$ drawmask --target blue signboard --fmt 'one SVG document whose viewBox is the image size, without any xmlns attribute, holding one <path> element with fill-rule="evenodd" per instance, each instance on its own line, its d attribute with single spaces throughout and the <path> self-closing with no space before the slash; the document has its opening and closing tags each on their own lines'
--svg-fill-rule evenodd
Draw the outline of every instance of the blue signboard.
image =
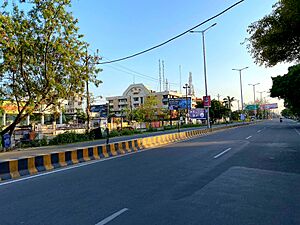
<svg viewBox="0 0 300 225">
<path fill-rule="evenodd" d="M 185 109 L 187 108 L 186 104 L 188 104 L 188 109 L 191 109 L 191 99 L 189 96 L 186 100 L 186 98 L 170 98 L 168 99 L 169 105 L 169 110 L 174 110 Z"/>
<path fill-rule="evenodd" d="M 4 148 L 8 148 L 11 147 L 11 136 L 7 133 L 3 135 L 3 146 Z"/>
<path fill-rule="evenodd" d="M 205 120 L 206 118 L 207 113 L 206 112 L 204 108 L 197 108 L 195 109 L 191 109 L 189 112 L 189 117 L 192 119 L 201 119 Z"/>
<path fill-rule="evenodd" d="M 95 112 L 100 114 L 100 117 L 107 117 L 108 110 L 108 106 L 107 104 L 103 104 L 101 105 L 92 105 L 90 108 L 90 112 Z"/>
</svg>

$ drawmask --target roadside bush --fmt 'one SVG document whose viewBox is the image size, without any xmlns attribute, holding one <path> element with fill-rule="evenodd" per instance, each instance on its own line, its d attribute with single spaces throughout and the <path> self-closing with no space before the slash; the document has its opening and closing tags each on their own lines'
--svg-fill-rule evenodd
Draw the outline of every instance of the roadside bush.
<svg viewBox="0 0 300 225">
<path fill-rule="evenodd" d="M 141 134 L 143 132 L 140 130 L 135 129 L 134 131 L 133 129 L 134 134 Z"/>
<path fill-rule="evenodd" d="M 149 127 L 147 130 L 147 132 L 156 132 L 157 130 L 157 128 Z"/>
<path fill-rule="evenodd" d="M 120 131 L 120 135 L 133 135 L 134 133 L 134 131 L 133 130 L 125 129 Z"/>
<path fill-rule="evenodd" d="M 45 136 L 43 139 L 39 140 L 34 140 L 26 142 L 20 142 L 18 146 L 22 148 L 37 147 L 43 146 L 47 146 L 48 144 L 47 138 Z"/>
<path fill-rule="evenodd" d="M 91 134 L 80 134 L 73 132 L 66 132 L 62 134 L 60 134 L 58 135 L 51 140 L 49 142 L 50 145 L 55 145 L 71 143 L 77 142 L 81 142 L 91 140 L 93 140 L 93 135 Z"/>
<path fill-rule="evenodd" d="M 110 130 L 109 137 L 113 137 L 120 136 L 120 135 L 119 131 L 115 130 L 112 130 L 111 132 Z"/>
</svg>

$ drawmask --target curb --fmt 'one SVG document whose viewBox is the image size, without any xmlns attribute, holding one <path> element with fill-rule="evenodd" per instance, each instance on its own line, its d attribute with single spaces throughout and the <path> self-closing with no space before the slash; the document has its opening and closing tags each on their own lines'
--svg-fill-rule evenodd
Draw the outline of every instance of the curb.
<svg viewBox="0 0 300 225">
<path fill-rule="evenodd" d="M 0 181 L 18 178 L 22 176 L 33 175 L 38 173 L 84 162 L 101 159 L 138 151 L 149 148 L 157 147 L 199 136 L 216 131 L 227 129 L 240 126 L 248 125 L 249 123 L 238 124 L 202 130 L 195 130 L 161 135 L 142 138 L 132 140 L 113 143 L 106 145 L 92 146 L 87 148 L 83 148 L 61 152 L 55 152 L 48 154 L 28 157 L 0 162 Z"/>
</svg>

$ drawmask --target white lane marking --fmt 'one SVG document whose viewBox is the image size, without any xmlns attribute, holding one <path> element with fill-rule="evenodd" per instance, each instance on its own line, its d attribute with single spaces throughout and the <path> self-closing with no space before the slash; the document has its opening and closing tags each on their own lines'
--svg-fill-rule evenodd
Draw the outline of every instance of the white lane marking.
<svg viewBox="0 0 300 225">
<path fill-rule="evenodd" d="M 229 148 L 227 149 L 215 156 L 214 157 L 215 159 L 219 157 L 227 152 L 231 150 L 231 148 Z"/>
<path fill-rule="evenodd" d="M 300 134 L 300 133 L 296 128 L 295 130 L 298 134 L 299 136 Z"/>
<path fill-rule="evenodd" d="M 249 136 L 245 139 L 249 139 L 253 136 Z"/>
<path fill-rule="evenodd" d="M 128 210 L 128 208 L 125 208 L 115 213 L 104 219 L 95 225 L 104 225 L 108 223 L 117 217 L 120 216 L 120 215 Z"/>
<path fill-rule="evenodd" d="M 263 130 L 258 130 L 257 133 L 259 133 Z"/>
</svg>

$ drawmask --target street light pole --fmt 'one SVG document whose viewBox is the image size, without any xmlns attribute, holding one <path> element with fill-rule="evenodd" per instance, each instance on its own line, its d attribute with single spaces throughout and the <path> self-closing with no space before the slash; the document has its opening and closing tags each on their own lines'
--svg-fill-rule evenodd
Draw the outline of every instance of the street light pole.
<svg viewBox="0 0 300 225">
<path fill-rule="evenodd" d="M 253 90 L 254 100 L 254 105 L 255 103 L 255 86 L 260 84 L 261 83 L 257 83 L 255 84 L 249 84 L 247 85 L 253 86 Z"/>
<path fill-rule="evenodd" d="M 231 70 L 239 71 L 240 81 L 240 85 L 241 99 L 241 109 L 243 112 L 244 107 L 243 98 L 242 83 L 242 75 L 241 71 L 249 68 L 250 67 L 245 67 L 241 69 L 233 69 Z"/>
<path fill-rule="evenodd" d="M 257 83 L 255 84 L 247 84 L 251 86 L 252 85 L 253 87 L 254 103 L 253 104 L 255 105 L 255 86 L 260 84 L 261 83 Z M 256 110 L 254 111 L 255 117 L 257 116 L 256 111 L 257 113 L 257 110 L 255 106 L 255 108 Z"/>
<path fill-rule="evenodd" d="M 186 122 L 187 124 L 188 110 L 188 99 L 187 94 L 188 88 L 190 88 L 190 86 L 188 86 L 187 82 L 184 87 L 183 85 L 183 87 L 186 91 Z"/>
<path fill-rule="evenodd" d="M 266 92 L 267 91 L 257 91 L 257 93 L 260 93 L 260 100 L 262 103 L 262 94 Z"/>
<path fill-rule="evenodd" d="M 200 31 L 189 31 L 192 33 L 201 33 L 202 35 L 203 54 L 204 67 L 204 71 L 205 87 L 205 94 L 206 98 L 208 96 L 207 83 L 207 78 L 206 63 L 206 59 L 205 42 L 205 32 L 209 29 L 216 25 L 218 23 L 215 23 L 213 24 L 204 30 Z M 210 128 L 210 122 L 209 107 L 205 107 L 207 110 L 207 127 Z"/>
</svg>

